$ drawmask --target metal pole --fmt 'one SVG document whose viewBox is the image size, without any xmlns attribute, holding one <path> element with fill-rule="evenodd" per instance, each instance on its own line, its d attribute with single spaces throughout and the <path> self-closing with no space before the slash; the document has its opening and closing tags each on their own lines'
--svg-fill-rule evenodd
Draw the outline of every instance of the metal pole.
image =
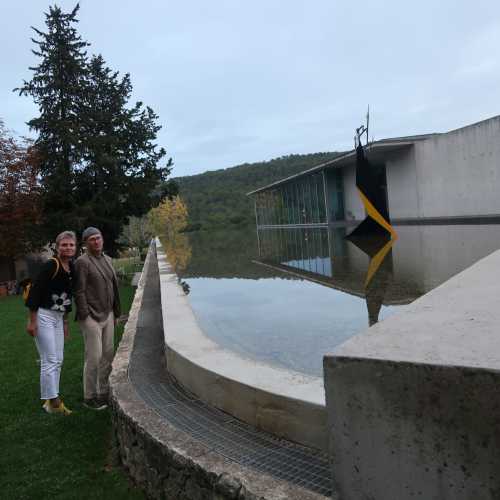
<svg viewBox="0 0 500 500">
<path fill-rule="evenodd" d="M 366 121 L 367 124 L 366 127 L 367 142 L 366 143 L 368 147 L 369 139 L 369 104 L 368 106 Z"/>
</svg>

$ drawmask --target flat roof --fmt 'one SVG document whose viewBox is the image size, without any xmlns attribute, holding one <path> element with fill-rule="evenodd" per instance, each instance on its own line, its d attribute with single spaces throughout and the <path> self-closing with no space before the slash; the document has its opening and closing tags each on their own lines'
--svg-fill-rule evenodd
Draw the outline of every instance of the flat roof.
<svg viewBox="0 0 500 500">
<path fill-rule="evenodd" d="M 252 195 L 289 182 L 303 176 L 309 175 L 327 168 L 341 168 L 354 163 L 356 155 L 356 150 L 352 150 L 340 155 L 333 159 L 293 175 L 279 180 L 247 193 L 247 196 Z M 421 135 L 383 139 L 369 144 L 365 149 L 366 152 L 375 156 L 374 161 L 377 161 L 377 158 L 386 154 L 411 147 L 416 142 L 439 134 L 426 134 Z"/>
</svg>

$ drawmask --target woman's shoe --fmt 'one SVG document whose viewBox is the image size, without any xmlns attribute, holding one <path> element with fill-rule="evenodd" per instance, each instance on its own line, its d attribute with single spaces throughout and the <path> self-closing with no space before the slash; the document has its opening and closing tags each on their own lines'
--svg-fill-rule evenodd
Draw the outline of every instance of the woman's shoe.
<svg viewBox="0 0 500 500">
<path fill-rule="evenodd" d="M 65 406 L 62 400 L 58 408 L 56 408 L 56 411 L 59 413 L 63 414 L 64 416 L 68 416 L 72 414 L 73 412 Z"/>
<path fill-rule="evenodd" d="M 42 406 L 42 407 L 47 413 L 51 413 L 51 409 L 50 400 L 45 400 L 45 401 Z"/>
<path fill-rule="evenodd" d="M 59 407 L 53 407 L 50 402 L 50 400 L 46 400 L 44 404 L 42 406 L 44 410 L 48 413 L 53 414 L 60 414 L 66 416 L 72 415 L 72 411 L 67 408 L 61 400 Z"/>
</svg>

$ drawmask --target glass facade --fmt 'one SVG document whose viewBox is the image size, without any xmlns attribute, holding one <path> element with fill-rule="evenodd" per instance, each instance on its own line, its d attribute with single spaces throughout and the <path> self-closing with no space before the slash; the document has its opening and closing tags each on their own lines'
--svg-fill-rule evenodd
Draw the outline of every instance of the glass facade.
<svg viewBox="0 0 500 500">
<path fill-rule="evenodd" d="M 345 219 L 344 210 L 343 183 L 342 173 L 338 170 L 329 169 L 324 171 L 325 175 L 328 197 L 328 203 L 329 221 L 340 221 Z"/>
<path fill-rule="evenodd" d="M 285 228 L 259 230 L 259 253 L 263 261 L 283 265 L 304 271 L 325 276 L 332 277 L 332 265 L 329 244 L 329 235 L 328 228 L 324 227 L 298 228 Z"/>
<path fill-rule="evenodd" d="M 330 171 L 320 171 L 290 181 L 275 187 L 264 190 L 255 194 L 256 221 L 258 226 L 305 225 L 326 224 L 331 220 L 344 220 L 344 208 L 342 182 L 342 175 L 340 171 L 334 170 Z"/>
<path fill-rule="evenodd" d="M 255 194 L 255 202 L 257 226 L 291 225 L 318 224 L 327 223 L 323 172 L 318 172 L 280 185 Z"/>
</svg>

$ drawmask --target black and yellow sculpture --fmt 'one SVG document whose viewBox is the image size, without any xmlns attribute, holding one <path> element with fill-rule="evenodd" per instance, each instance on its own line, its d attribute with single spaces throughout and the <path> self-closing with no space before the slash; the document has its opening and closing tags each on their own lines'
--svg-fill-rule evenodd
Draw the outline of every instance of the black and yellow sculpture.
<svg viewBox="0 0 500 500">
<path fill-rule="evenodd" d="M 348 235 L 348 239 L 352 239 L 372 235 L 377 235 L 392 239 L 396 239 L 397 235 L 390 222 L 387 206 L 386 193 L 381 180 L 382 175 L 382 170 L 371 164 L 366 157 L 364 148 L 361 142 L 361 136 L 366 133 L 368 138 L 368 114 L 367 117 L 367 125 L 359 127 L 356 131 L 355 143 L 356 149 L 356 185 L 367 215 L 365 219 Z M 385 170 L 383 176 L 385 181 Z"/>
<path fill-rule="evenodd" d="M 364 284 L 365 297 L 368 311 L 369 327 L 378 322 L 379 313 L 388 287 L 392 280 L 393 270 L 391 249 L 396 239 L 379 238 L 366 238 L 360 237 L 351 239 L 352 243 L 369 256 L 370 260 Z"/>
</svg>

